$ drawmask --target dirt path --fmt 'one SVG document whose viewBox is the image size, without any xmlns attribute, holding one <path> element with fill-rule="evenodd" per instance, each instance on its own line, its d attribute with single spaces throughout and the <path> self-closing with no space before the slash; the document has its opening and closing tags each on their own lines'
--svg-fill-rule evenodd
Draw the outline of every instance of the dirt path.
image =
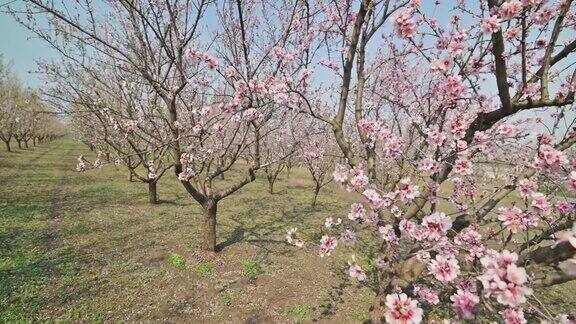
<svg viewBox="0 0 576 324">
<path fill-rule="evenodd" d="M 67 159 L 71 155 L 71 150 L 69 147 L 62 156 L 63 158 L 60 162 L 59 170 L 60 174 L 58 182 L 53 190 L 51 201 L 50 215 L 47 215 L 47 221 L 49 224 L 50 231 L 47 237 L 46 245 L 49 253 L 54 252 L 59 246 L 61 241 L 60 228 L 63 216 L 63 202 L 65 198 L 65 189 L 69 173 L 72 168 Z M 48 276 L 53 280 L 57 280 L 59 276 L 59 271 L 57 267 L 51 267 L 48 272 Z M 61 143 L 59 145 L 47 151 L 49 152 L 60 147 Z"/>
</svg>

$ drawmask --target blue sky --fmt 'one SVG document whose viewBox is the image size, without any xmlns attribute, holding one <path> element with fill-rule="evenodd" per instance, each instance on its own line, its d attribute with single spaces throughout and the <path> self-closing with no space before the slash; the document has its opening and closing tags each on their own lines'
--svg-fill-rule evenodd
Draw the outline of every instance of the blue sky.
<svg viewBox="0 0 576 324">
<path fill-rule="evenodd" d="M 40 58 L 55 57 L 55 52 L 41 40 L 37 39 L 34 35 L 15 21 L 10 15 L 0 12 L 0 53 L 3 54 L 5 62 L 11 62 L 15 71 L 22 81 L 28 86 L 35 88 L 39 87 L 41 83 L 40 75 L 34 73 L 36 66 L 35 60 Z M 0 0 L 0 5 L 4 3 L 5 0 Z"/>
</svg>

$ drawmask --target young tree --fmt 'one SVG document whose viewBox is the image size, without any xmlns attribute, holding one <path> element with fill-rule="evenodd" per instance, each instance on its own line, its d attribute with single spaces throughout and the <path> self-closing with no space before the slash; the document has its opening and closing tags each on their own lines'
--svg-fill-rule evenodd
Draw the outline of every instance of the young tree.
<svg viewBox="0 0 576 324">
<path fill-rule="evenodd" d="M 310 174 L 314 183 L 314 189 L 311 201 L 312 208 L 315 208 L 318 196 L 321 190 L 333 180 L 331 175 L 339 159 L 339 152 L 334 141 L 329 135 L 330 130 L 316 123 L 316 125 L 308 126 L 304 131 L 305 144 L 302 145 L 301 159 L 302 163 L 306 168 Z"/>
<path fill-rule="evenodd" d="M 166 131 L 167 124 L 163 115 L 163 104 L 149 86 L 140 84 L 139 80 L 118 70 L 85 64 L 79 65 L 71 64 L 67 65 L 43 64 L 45 75 L 53 86 L 45 89 L 44 94 L 60 112 L 71 118 L 72 124 L 77 131 L 77 138 L 86 143 L 93 149 L 98 149 L 100 155 L 91 167 L 98 168 L 105 162 L 111 163 L 110 154 L 114 155 L 116 163 L 122 161 L 127 167 L 131 176 L 148 185 L 149 203 L 158 204 L 157 184 L 160 179 L 173 165 L 168 158 L 170 136 Z M 86 159 L 82 159 L 84 166 L 77 169 L 82 170 L 87 168 Z M 97 57 L 101 61 L 106 61 L 106 57 Z"/>
<path fill-rule="evenodd" d="M 16 132 L 17 123 L 18 119 L 17 115 L 18 104 L 20 104 L 21 98 L 21 85 L 13 73 L 11 69 L 10 65 L 5 65 L 0 55 L 0 139 L 5 143 L 6 149 L 9 153 L 12 151 L 10 143 Z"/>
</svg>

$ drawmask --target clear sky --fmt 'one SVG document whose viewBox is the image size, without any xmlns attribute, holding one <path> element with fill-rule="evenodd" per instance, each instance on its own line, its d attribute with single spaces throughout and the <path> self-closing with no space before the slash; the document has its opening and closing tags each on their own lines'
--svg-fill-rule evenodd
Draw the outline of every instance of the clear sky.
<svg viewBox="0 0 576 324">
<path fill-rule="evenodd" d="M 34 34 L 30 32 L 15 21 L 10 15 L 0 12 L 0 52 L 4 57 L 4 61 L 12 63 L 15 71 L 23 82 L 28 86 L 35 88 L 39 87 L 41 83 L 40 75 L 34 73 L 36 66 L 35 60 L 41 58 L 54 57 L 55 53 L 50 47 L 41 40 L 36 38 Z M 6 0 L 0 0 L 0 6 L 8 2 Z"/>
</svg>

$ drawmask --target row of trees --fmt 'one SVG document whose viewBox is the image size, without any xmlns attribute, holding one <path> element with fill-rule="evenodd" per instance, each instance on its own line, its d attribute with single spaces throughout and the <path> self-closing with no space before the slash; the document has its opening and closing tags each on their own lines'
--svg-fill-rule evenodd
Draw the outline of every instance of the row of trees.
<svg viewBox="0 0 576 324">
<path fill-rule="evenodd" d="M 45 109 L 37 93 L 24 87 L 19 79 L 17 78 L 9 64 L 5 64 L 0 55 L 0 140 L 3 141 L 8 152 L 12 151 L 12 142 L 15 141 L 20 149 L 27 148 L 31 145 L 36 146 L 36 144 L 52 140 L 61 136 L 65 133 L 63 125 L 53 114 Z"/>
<path fill-rule="evenodd" d="M 64 63 L 45 64 L 44 69 L 53 86 L 45 94 L 68 113 L 80 129 L 90 125 L 89 143 L 115 155 L 127 165 L 144 166 L 148 173 L 140 178 L 149 182 L 172 168 L 187 192 L 204 208 L 204 250 L 216 251 L 217 203 L 255 180 L 256 172 L 265 171 L 272 186 L 280 164 L 301 147 L 305 161 L 320 189 L 329 179 L 319 157 L 344 157 L 333 173 L 333 179 L 347 189 L 363 196 L 340 225 L 326 221 L 327 233 L 318 244 L 321 256 L 328 255 L 338 246 L 355 247 L 361 236 L 368 245 L 351 260 L 350 275 L 360 281 L 373 283 L 378 296 L 371 315 L 374 322 L 417 323 L 425 320 L 435 304 L 446 304 L 462 319 L 499 316 L 506 323 L 526 323 L 526 317 L 553 322 L 569 320 L 547 310 L 533 296 L 533 288 L 550 286 L 576 279 L 575 233 L 569 231 L 575 220 L 575 207 L 568 197 L 576 188 L 575 160 L 570 151 L 576 140 L 574 101 L 576 74 L 574 63 L 576 14 L 572 0 L 537 0 L 439 1 L 423 4 L 420 0 L 235 1 L 171 0 L 105 1 L 96 7 L 91 1 L 76 0 L 75 14 L 70 14 L 68 2 L 30 0 L 24 9 L 13 10 L 14 16 L 61 52 Z M 289 242 L 304 246 L 295 230 L 289 230 Z M 236 175 L 222 185 L 219 180 L 233 169 Z M 38 19 L 46 18 L 49 28 L 38 28 Z"/>
</svg>

